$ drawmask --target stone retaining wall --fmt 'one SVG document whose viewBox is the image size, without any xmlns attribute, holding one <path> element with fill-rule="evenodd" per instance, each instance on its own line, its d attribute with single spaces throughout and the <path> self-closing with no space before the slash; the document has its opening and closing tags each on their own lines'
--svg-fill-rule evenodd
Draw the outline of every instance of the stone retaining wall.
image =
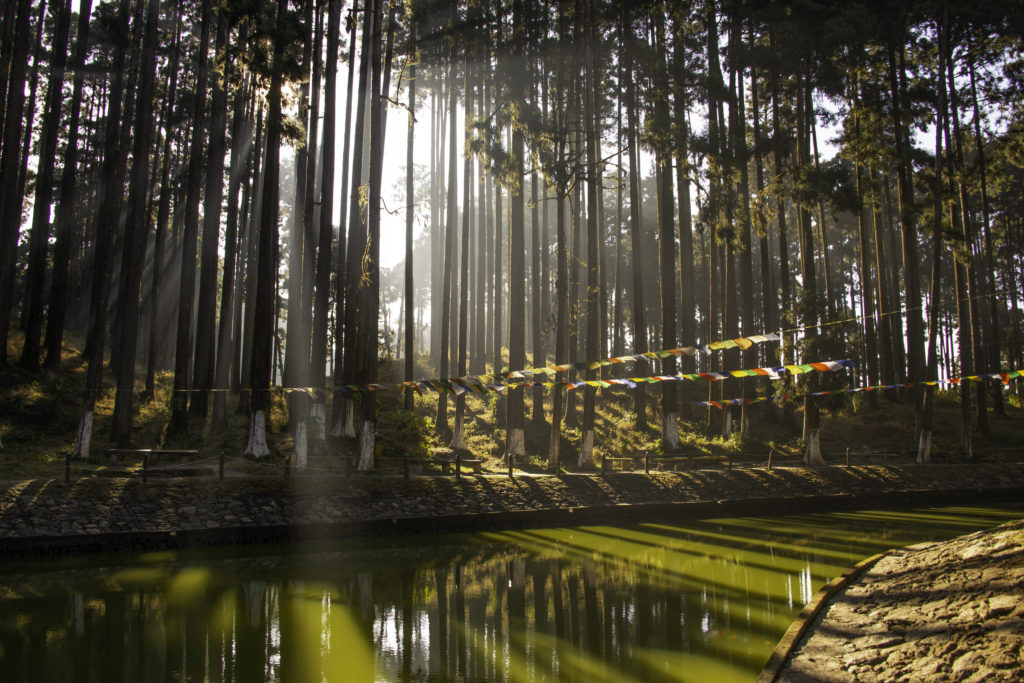
<svg viewBox="0 0 1024 683">
<path fill-rule="evenodd" d="M 270 479 L 190 479 L 152 480 L 146 485 L 139 479 L 81 479 L 67 488 L 52 479 L 0 483 L 0 552 L 31 552 L 230 542 L 295 536 L 427 531 L 577 524 L 604 521 L 639 521 L 657 514 L 680 514 L 692 517 L 896 505 L 938 505 L 974 501 L 984 492 L 983 500 L 1021 500 L 1024 465 L 987 463 L 970 465 L 892 466 L 757 469 L 599 475 L 515 476 L 420 477 L 405 481 L 399 479 L 298 476 Z"/>
</svg>

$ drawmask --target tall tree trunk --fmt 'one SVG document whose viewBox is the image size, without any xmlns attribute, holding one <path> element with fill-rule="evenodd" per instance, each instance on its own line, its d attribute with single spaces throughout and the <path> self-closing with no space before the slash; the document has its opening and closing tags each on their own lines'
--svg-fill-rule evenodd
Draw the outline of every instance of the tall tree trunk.
<svg viewBox="0 0 1024 683">
<path fill-rule="evenodd" d="M 586 141 L 587 245 L 587 286 L 585 304 L 587 313 L 586 356 L 587 361 L 598 359 L 599 311 L 598 302 L 599 288 L 598 277 L 599 221 L 598 208 L 601 178 L 598 166 L 600 150 L 596 124 L 599 104 L 598 85 L 600 81 L 593 1 L 587 1 L 587 29 L 585 39 L 588 59 L 585 68 L 587 78 L 583 92 L 583 113 Z M 584 390 L 582 441 L 577 464 L 581 469 L 594 466 L 595 411 L 596 388 L 587 384 Z M 589 381 L 596 379 L 596 369 L 588 367 L 585 378 Z"/>
<path fill-rule="evenodd" d="M 8 93 L 6 98 L 3 137 L 3 147 L 0 151 L 0 187 L 12 189 L 17 188 L 21 157 L 20 140 L 25 101 L 24 90 L 30 31 L 29 22 L 32 11 L 31 0 L 19 0 L 8 82 Z M 0 365 L 6 365 L 9 327 L 12 309 L 15 261 L 23 198 L 20 192 L 5 191 L 0 206 Z"/>
<path fill-rule="evenodd" d="M 182 236 L 178 311 L 171 419 L 167 430 L 173 434 L 185 433 L 188 426 L 189 362 L 191 358 L 193 303 L 195 292 L 196 258 L 199 212 L 203 141 L 205 137 L 205 97 L 207 78 L 207 57 L 210 27 L 210 0 L 203 0 L 201 7 L 201 20 L 200 39 L 196 60 L 196 96 L 193 101 L 192 124 L 192 145 L 187 176 L 187 192 L 184 210 L 184 228 Z"/>
<path fill-rule="evenodd" d="M 380 273 L 379 269 L 381 190 L 388 95 L 390 80 L 397 4 L 391 4 L 388 22 L 386 51 L 382 65 L 381 45 L 383 0 L 374 0 L 373 8 L 375 16 L 371 56 L 372 62 L 371 95 L 369 191 L 367 242 L 363 269 L 365 282 L 360 302 L 364 327 L 359 339 L 368 346 L 362 350 L 362 381 L 370 385 L 377 381 L 378 356 L 377 345 L 378 334 Z M 376 399 L 372 392 L 365 392 L 361 401 L 362 415 L 358 468 L 362 470 L 373 469 L 376 431 Z"/>
<path fill-rule="evenodd" d="M 780 310 L 780 328 L 788 327 L 787 321 L 792 320 L 792 303 L 790 285 L 789 238 L 787 234 L 787 208 L 783 197 L 779 196 L 776 203 L 778 239 Z M 783 139 L 783 123 L 780 116 L 780 94 L 777 74 L 771 77 L 772 122 L 773 130 L 773 164 L 776 177 L 781 179 L 784 172 L 784 161 L 787 154 Z M 792 362 L 794 340 L 783 335 L 781 360 L 785 363 Z M 793 413 L 792 403 L 786 402 L 783 413 L 786 424 L 792 423 Z M 787 376 L 784 380 L 784 388 L 788 389 L 791 383 Z"/>
<path fill-rule="evenodd" d="M 983 243 L 985 263 L 985 286 L 989 307 L 988 361 L 992 372 L 998 372 L 1001 366 L 1000 341 L 1000 313 L 1001 303 L 996 296 L 996 268 L 994 260 L 987 178 L 986 151 L 981 132 L 981 115 L 979 110 L 976 81 L 974 53 L 968 44 L 967 55 L 970 83 L 971 101 L 973 112 L 973 124 L 979 184 L 983 234 Z M 999 383 L 993 383 L 991 393 L 994 410 L 996 414 L 1005 416 L 1002 388 Z"/>
<path fill-rule="evenodd" d="M 230 378 L 233 361 L 234 337 L 239 333 L 234 324 L 235 284 L 238 280 L 237 273 L 239 208 L 238 204 L 245 164 L 245 158 L 252 152 L 243 148 L 243 143 L 251 141 L 245 103 L 249 97 L 248 88 L 239 85 L 235 92 L 232 115 L 231 132 L 231 147 L 229 161 L 229 179 L 225 234 L 224 261 L 221 289 L 220 312 L 218 323 L 211 429 L 222 430 L 226 427 L 226 396 L 230 386 Z M 226 66 L 225 81 L 230 83 L 235 80 L 237 72 L 229 62 Z M 246 29 L 241 29 L 240 40 L 244 43 L 248 34 Z"/>
<path fill-rule="evenodd" d="M 957 184 L 962 226 L 965 240 L 963 265 L 967 279 L 967 306 L 970 322 L 970 335 L 972 342 L 972 358 L 977 370 L 990 359 L 985 351 L 986 346 L 979 311 L 982 295 L 978 288 L 977 271 L 975 267 L 974 248 L 975 242 L 973 220 L 969 210 L 967 188 L 963 176 L 965 172 L 962 137 L 962 132 L 959 119 L 959 100 L 951 58 L 946 63 L 948 77 L 949 99 L 948 118 L 951 122 L 953 135 L 952 144 L 947 140 L 947 147 L 954 153 L 956 165 L 960 172 Z M 976 384 L 977 418 L 977 432 L 984 438 L 988 438 L 990 431 L 987 410 L 987 396 L 984 381 Z M 999 371 L 998 365 L 990 371 Z"/>
<path fill-rule="evenodd" d="M 70 0 L 62 0 L 55 10 L 56 16 L 55 34 L 52 39 L 50 57 L 50 71 L 39 143 L 39 158 L 29 246 L 29 259 L 26 280 L 26 327 L 21 362 L 22 366 L 33 371 L 38 368 L 40 351 L 40 335 L 42 331 L 47 248 L 50 235 L 50 218 L 54 179 L 58 130 L 61 114 L 62 91 L 67 57 L 67 47 L 70 24 Z"/>
<path fill-rule="evenodd" d="M 124 167 L 120 162 L 120 124 L 124 83 L 125 49 L 127 42 L 127 32 L 129 0 L 121 0 L 113 29 L 118 32 L 123 40 L 115 41 L 108 101 L 100 190 L 101 196 L 96 227 L 96 241 L 93 252 L 94 261 L 90 297 L 90 321 L 86 346 L 93 351 L 88 357 L 82 415 L 72 456 L 80 459 L 89 455 L 94 417 L 95 403 L 101 388 L 107 320 L 107 305 L 113 229 L 120 211 Z"/>
<path fill-rule="evenodd" d="M 192 416 L 204 421 L 208 412 L 208 392 L 213 386 L 216 337 L 216 306 L 221 207 L 223 199 L 223 188 L 227 107 L 225 54 L 229 30 L 228 18 L 221 9 L 215 15 L 217 30 L 215 45 L 215 68 L 212 85 L 212 95 L 203 220 L 195 342 L 195 353 L 193 369 L 193 389 L 189 409 Z"/>
<path fill-rule="evenodd" d="M 643 259 L 642 228 L 640 218 L 641 190 L 637 143 L 637 101 L 633 75 L 632 51 L 624 47 L 626 64 L 627 140 L 629 163 L 629 172 L 631 260 L 633 274 L 632 320 L 633 355 L 648 352 L 648 343 L 644 305 L 643 273 L 641 266 Z M 647 425 L 645 385 L 641 383 L 634 390 L 634 409 L 637 427 L 643 428 Z M 623 7 L 623 32 L 631 28 L 631 11 L 627 5 Z"/>
<path fill-rule="evenodd" d="M 689 140 L 690 133 L 687 119 L 689 100 L 686 91 L 681 55 L 682 28 L 678 23 L 673 26 L 676 46 L 673 58 L 673 69 L 675 77 L 674 102 L 675 132 L 674 139 L 676 158 L 676 191 L 678 195 L 679 283 L 680 342 L 684 344 L 693 344 L 697 338 L 696 323 L 695 283 L 690 181 Z M 679 389 L 682 416 L 689 418 L 692 412 L 689 387 L 684 382 Z M 696 363 L 689 357 L 682 357 L 680 361 L 679 372 L 690 373 L 696 371 Z"/>
<path fill-rule="evenodd" d="M 310 336 L 308 299 L 304 296 L 304 284 L 312 267 L 313 247 L 310 234 L 311 212 L 307 212 L 307 194 L 315 181 L 315 174 L 310 173 L 310 159 L 316 156 L 315 138 L 316 112 L 310 120 L 310 66 L 312 55 L 314 9 L 312 0 L 304 0 L 301 6 L 302 57 L 298 67 L 300 71 L 298 117 L 305 134 L 301 144 L 296 150 L 294 161 L 295 181 L 288 242 L 288 294 L 285 362 L 283 375 L 289 415 L 289 426 L 293 439 L 293 465 L 298 471 L 305 468 L 307 456 L 307 435 L 308 395 L 299 389 L 309 386 Z M 320 83 L 312 83 L 317 92 Z"/>
<path fill-rule="evenodd" d="M 802 287 L 800 293 L 802 300 L 800 306 L 805 313 L 801 321 L 805 329 L 805 339 L 818 337 L 818 298 L 813 248 L 813 235 L 809 212 L 805 205 L 800 205 L 798 214 L 800 238 L 800 252 Z M 820 433 L 818 405 L 813 397 L 804 396 L 804 437 L 807 447 L 804 459 L 808 465 L 819 466 L 824 464 L 820 446 Z M 798 140 L 798 163 L 808 164 L 810 160 L 809 140 L 810 136 L 810 120 L 814 113 L 805 105 L 811 98 L 802 96 L 803 88 L 811 88 L 805 72 L 801 74 L 801 86 L 798 90 L 797 98 Z M 816 391 L 815 378 L 811 377 L 808 391 Z M 816 351 L 817 347 L 812 343 L 804 347 Z"/>
<path fill-rule="evenodd" d="M 457 376 L 462 377 L 467 374 L 469 293 L 470 227 L 472 210 L 471 199 L 473 171 L 472 155 L 464 152 L 463 170 L 462 234 L 460 242 L 461 254 L 459 272 L 458 355 Z M 463 58 L 463 81 L 465 102 L 464 137 L 464 149 L 469 150 L 472 132 L 472 109 L 470 105 L 473 86 L 471 82 L 469 60 Z M 466 392 L 462 391 L 456 398 L 456 411 L 451 448 L 457 450 L 466 449 L 464 427 L 466 404 Z"/>
<path fill-rule="evenodd" d="M 250 420 L 249 437 L 244 454 L 263 459 L 271 454 L 265 437 L 270 408 L 270 389 L 274 343 L 275 293 L 277 278 L 280 151 L 282 124 L 282 92 L 285 44 L 288 37 L 284 31 L 279 30 L 274 33 L 273 48 L 266 123 L 266 148 L 263 177 L 262 202 L 258 225 L 257 268 L 255 275 L 255 298 L 252 339 Z M 288 0 L 278 0 L 276 25 L 281 26 L 286 22 Z"/>
<path fill-rule="evenodd" d="M 893 341 L 892 321 L 894 314 L 888 276 L 888 250 L 884 233 L 885 228 L 880 211 L 877 194 L 878 178 L 873 172 L 869 176 L 873 235 L 875 250 L 875 271 L 878 282 L 877 287 L 877 323 L 880 341 L 879 348 L 881 379 L 883 385 L 896 384 L 895 356 Z M 887 390 L 883 394 L 890 400 L 895 400 L 897 395 L 895 391 Z"/>
<path fill-rule="evenodd" d="M 672 156 L 664 150 L 658 150 L 655 155 L 658 186 L 658 209 L 661 300 L 661 321 L 662 349 L 668 349 L 676 347 L 676 308 L 674 210 L 672 178 Z M 658 136 L 666 140 L 671 139 L 671 122 L 669 110 L 669 82 L 664 57 L 658 56 L 654 65 L 656 90 L 653 126 Z M 679 446 L 676 382 L 662 382 L 662 418 L 661 441 L 664 452 L 676 450 Z M 657 53 L 662 56 L 666 51 L 666 46 L 663 15 L 655 12 L 652 17 L 654 24 Z M 673 376 L 676 372 L 676 357 L 672 355 L 661 360 L 661 373 Z"/>
<path fill-rule="evenodd" d="M 406 167 L 406 203 L 404 293 L 405 320 L 404 377 L 405 381 L 412 381 L 415 367 L 414 324 L 415 294 L 413 260 L 414 256 L 413 231 L 416 206 L 414 183 L 414 156 L 416 99 L 417 91 L 416 71 L 417 53 L 415 47 L 415 23 L 411 23 L 409 69 L 408 79 L 409 103 Z M 414 406 L 414 393 L 412 388 L 405 388 L 404 405 L 405 410 L 412 411 Z M 483 292 L 483 287 L 478 285 L 478 292 Z"/>
<path fill-rule="evenodd" d="M 454 268 L 456 239 L 457 203 L 458 192 L 457 185 L 457 166 L 456 127 L 457 95 L 455 85 L 455 55 L 453 51 L 450 57 L 450 64 L 448 78 L 449 85 L 448 89 L 449 143 L 447 191 L 447 205 L 445 221 L 444 250 L 444 258 L 441 275 L 443 282 L 441 306 L 440 372 L 442 379 L 449 376 L 450 347 L 452 292 L 452 272 Z M 439 393 L 435 425 L 438 432 L 445 432 L 449 429 L 447 412 L 448 394 L 443 390 Z"/>
<path fill-rule="evenodd" d="M 74 50 L 69 67 L 73 76 L 73 89 L 70 108 L 63 168 L 55 213 L 55 229 L 56 237 L 53 260 L 53 270 L 44 344 L 46 349 L 44 367 L 54 368 L 60 365 L 68 296 L 69 268 L 72 247 L 71 238 L 77 211 L 76 206 L 78 194 L 77 185 L 79 146 L 79 126 L 82 105 L 84 81 L 84 62 L 89 42 L 89 22 L 92 0 L 81 0 L 79 10 L 79 20 Z"/>
<path fill-rule="evenodd" d="M 149 221 L 146 216 L 147 194 L 150 167 L 148 157 L 152 143 L 153 121 L 153 97 L 156 75 L 157 26 L 159 17 L 159 0 L 149 0 L 143 37 L 143 48 L 140 67 L 140 81 L 137 94 L 138 100 L 135 110 L 135 135 L 132 155 L 133 161 L 129 192 L 129 210 L 124 233 L 119 290 L 122 303 L 121 326 L 121 351 L 123 357 L 117 368 L 117 389 L 113 414 L 111 438 L 117 445 L 126 446 L 131 442 L 132 412 L 139 319 L 139 294 Z"/>
<path fill-rule="evenodd" d="M 175 31 L 169 66 L 168 81 L 164 94 L 166 104 L 163 115 L 164 142 L 161 157 L 161 174 L 151 273 L 147 364 L 145 382 L 145 393 L 150 397 L 154 397 L 156 369 L 159 363 L 158 356 L 165 337 L 166 317 L 163 312 L 164 299 L 168 298 L 164 290 L 164 279 L 170 270 L 165 258 L 165 244 L 170 212 L 171 197 L 175 190 L 170 183 L 172 127 L 170 123 L 177 97 L 178 68 L 181 48 L 181 10 L 179 2 L 175 8 Z"/>
<path fill-rule="evenodd" d="M 341 0 L 329 0 L 327 11 L 327 22 L 322 157 L 321 167 L 319 228 L 316 261 L 310 375 L 315 392 L 310 409 L 308 435 L 315 447 L 322 448 L 326 437 L 327 349 L 330 300 L 330 279 L 332 268 L 333 225 L 335 162 L 337 77 L 341 4 Z"/>
<path fill-rule="evenodd" d="M 936 340 L 938 328 L 938 301 L 941 294 L 940 287 L 942 241 L 941 228 L 942 206 L 942 184 L 943 158 L 942 149 L 943 119 L 946 114 L 947 102 L 943 78 L 944 68 L 943 62 L 945 49 L 944 44 L 947 38 L 945 11 L 937 27 L 939 45 L 937 72 L 939 76 L 936 82 L 939 86 L 936 108 L 935 173 L 933 193 L 934 197 L 933 242 L 932 265 L 928 319 L 928 348 L 927 365 L 928 379 L 936 379 L 938 370 Z M 922 424 L 916 460 L 920 465 L 931 461 L 932 435 L 935 394 L 935 386 L 927 386 L 924 390 Z"/>
<path fill-rule="evenodd" d="M 523 192 L 525 153 L 524 135 L 521 128 L 515 127 L 512 132 L 511 159 L 513 171 L 513 180 L 510 192 L 509 250 L 510 254 L 509 265 L 510 294 L 509 299 L 509 364 L 512 369 L 523 369 L 526 363 L 525 342 L 525 236 Z M 508 457 L 514 459 L 525 455 L 524 430 L 524 390 L 511 390 L 508 399 Z M 524 9 L 522 0 L 513 0 L 513 14 L 512 59 L 518 61 L 525 57 Z M 519 106 L 525 106 L 525 85 L 520 74 L 510 75 L 512 100 Z"/>
<path fill-rule="evenodd" d="M 903 286 L 906 292 L 907 315 L 907 367 L 910 378 L 918 378 L 924 375 L 924 362 L 922 345 L 924 332 L 921 321 L 921 289 L 918 268 L 917 244 L 918 239 L 914 216 L 908 136 L 906 123 L 903 119 L 903 104 L 906 89 L 903 77 L 897 78 L 897 66 L 894 46 L 890 45 L 888 51 L 892 122 L 894 127 L 897 158 L 897 175 L 903 259 Z M 915 403 L 915 441 L 919 438 L 923 409 L 920 389 L 916 385 L 909 390 Z M 903 49 L 901 45 L 898 66 L 903 69 Z"/>
<path fill-rule="evenodd" d="M 17 188 L 14 193 L 24 202 L 26 194 L 28 175 L 28 164 L 33 148 L 34 123 L 37 110 L 37 96 L 41 70 L 40 66 L 44 61 L 43 36 L 47 13 L 47 0 L 41 0 L 37 9 L 38 17 L 34 33 L 35 41 L 31 59 L 32 63 L 28 98 L 26 102 L 24 119 L 22 127 L 22 136 Z M 22 307 L 19 325 L 23 333 L 28 327 L 28 315 L 32 307 L 33 291 L 27 286 Z M 31 238 L 28 252 L 31 260 Z M 22 218 L 19 214 L 19 229 Z M 49 212 L 45 216 L 49 219 Z"/>
<path fill-rule="evenodd" d="M 364 11 L 360 54 L 360 69 L 357 92 L 354 136 L 351 161 L 351 185 L 348 209 L 349 213 L 348 238 L 346 246 L 344 323 L 343 328 L 344 340 L 343 381 L 346 385 L 354 383 L 358 376 L 360 358 L 359 339 L 363 332 L 360 328 L 360 312 L 358 308 L 358 289 L 362 281 L 363 271 L 362 261 L 366 246 L 366 218 L 361 210 L 360 197 L 368 177 L 369 159 L 366 155 L 367 114 L 370 107 L 370 69 L 373 25 L 372 0 L 367 0 Z M 341 411 L 343 422 L 342 436 L 355 438 L 354 407 L 351 396 L 345 395 Z"/>
<path fill-rule="evenodd" d="M 342 163 L 342 178 L 339 196 L 343 199 L 339 216 L 338 241 L 335 259 L 337 271 L 335 275 L 335 341 L 332 361 L 336 386 L 340 385 L 345 378 L 343 360 L 345 345 L 344 323 L 345 319 L 345 302 L 347 290 L 347 210 L 351 210 L 350 205 L 344 203 L 349 194 L 349 175 L 354 174 L 353 183 L 357 182 L 361 168 L 356 166 L 351 158 L 351 121 L 355 75 L 356 35 L 357 22 L 353 10 L 349 17 L 349 45 L 348 70 Z M 351 424 L 350 416 L 351 402 L 345 392 L 339 388 L 334 391 L 332 406 L 332 436 L 352 436 L 348 428 Z M 362 135 L 360 127 L 358 134 L 360 154 Z"/>
<path fill-rule="evenodd" d="M 733 137 L 735 155 L 740 168 L 740 190 L 743 206 L 743 223 L 741 231 L 741 252 L 739 256 L 740 286 L 740 312 L 742 327 L 736 330 L 739 336 L 748 335 L 754 331 L 754 302 L 751 205 L 750 198 L 749 165 L 749 156 L 746 139 L 746 124 L 744 72 L 741 68 L 737 73 L 737 87 L 734 107 L 737 111 L 735 119 L 736 125 Z M 743 350 L 741 355 L 743 368 L 750 368 L 756 366 L 756 352 L 753 346 Z M 748 406 L 745 402 L 740 408 L 740 429 L 742 434 L 747 434 L 749 430 Z M 741 29 L 739 20 L 734 20 L 733 39 L 739 47 L 741 41 Z M 750 399 L 751 383 L 744 380 L 741 384 L 742 398 Z M 823 244 L 823 249 L 827 249 L 827 245 Z"/>
<path fill-rule="evenodd" d="M 542 368 L 546 366 L 544 343 L 544 323 L 542 302 L 543 298 L 541 252 L 547 247 L 541 242 L 539 213 L 540 203 L 538 196 L 538 175 L 535 168 L 531 175 L 531 253 L 532 258 L 531 275 L 532 365 L 536 368 Z M 546 426 L 544 415 L 544 389 L 540 386 L 533 387 L 531 417 L 534 428 L 539 432 Z"/>
</svg>

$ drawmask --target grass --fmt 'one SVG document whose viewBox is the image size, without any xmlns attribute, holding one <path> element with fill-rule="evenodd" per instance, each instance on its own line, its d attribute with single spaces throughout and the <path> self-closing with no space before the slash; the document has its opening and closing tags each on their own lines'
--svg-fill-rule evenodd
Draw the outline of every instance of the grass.
<svg viewBox="0 0 1024 683">
<path fill-rule="evenodd" d="M 60 368 L 31 374 L 15 366 L 0 369 L 0 478 L 58 477 L 67 451 L 72 449 L 81 412 L 86 369 L 80 351 L 68 344 Z M 795 408 L 787 422 L 785 410 L 761 404 L 751 406 L 748 432 L 721 437 L 721 411 L 695 407 L 679 421 L 682 454 L 730 457 L 740 460 L 766 460 L 770 451 L 782 456 L 799 457 L 803 447 L 800 431 L 801 411 Z M 826 460 L 839 461 L 848 447 L 853 452 L 908 452 L 913 450 L 914 407 L 909 401 L 891 402 L 879 396 L 879 408 L 873 409 L 858 395 L 822 411 L 822 446 Z M 221 452 L 240 457 L 247 439 L 248 416 L 237 411 L 237 397 L 229 396 L 227 429 L 213 431 L 203 422 L 193 421 L 186 435 L 168 437 L 172 375 L 167 370 L 158 374 L 153 399 L 140 400 L 141 382 L 137 384 L 133 442 L 138 447 L 195 448 L 207 456 Z M 416 395 L 412 412 L 404 410 L 402 394 L 394 389 L 374 393 L 378 406 L 377 453 L 382 456 L 424 456 L 449 449 L 456 399 L 448 397 L 448 430 L 436 430 L 437 394 Z M 660 454 L 660 387 L 647 385 L 647 413 L 638 421 L 631 392 L 622 388 L 598 389 L 595 428 L 596 456 L 635 455 L 645 451 Z M 483 459 L 492 469 L 501 469 L 508 394 L 466 395 L 466 438 L 468 455 Z M 990 436 L 975 436 L 974 448 L 980 455 L 992 449 L 1024 449 L 1024 411 L 1016 397 L 1007 392 L 1007 416 L 989 412 Z M 934 451 L 939 459 L 955 456 L 960 439 L 959 403 L 954 393 L 940 392 L 935 414 Z M 544 424 L 539 427 L 532 421 L 533 393 L 525 390 L 527 469 L 541 470 L 546 466 L 552 394 L 544 393 Z M 92 459 L 86 466 L 102 469 L 105 465 L 99 455 L 108 444 L 114 398 L 113 381 L 107 376 L 96 406 Z M 284 393 L 274 390 L 268 438 L 276 462 L 281 463 L 293 450 Z M 562 469 L 574 472 L 581 441 L 582 391 L 576 390 L 570 404 L 579 419 L 564 422 L 560 444 Z M 326 450 L 313 456 L 317 466 L 339 466 L 337 455 L 353 453 L 357 446 L 353 440 L 328 438 Z M 380 382 L 394 381 L 401 375 L 400 361 L 382 365 Z M 17 359 L 21 342 L 15 335 L 9 346 L 9 358 Z M 430 376 L 423 357 L 419 359 L 416 376 Z"/>
</svg>

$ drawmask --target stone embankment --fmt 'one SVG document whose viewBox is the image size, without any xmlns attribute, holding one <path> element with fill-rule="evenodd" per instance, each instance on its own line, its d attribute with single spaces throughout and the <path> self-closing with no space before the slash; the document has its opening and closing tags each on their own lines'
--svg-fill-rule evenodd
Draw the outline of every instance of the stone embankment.
<svg viewBox="0 0 1024 683">
<path fill-rule="evenodd" d="M 824 606 L 790 656 L 789 661 L 775 680 L 787 682 L 920 681 L 1024 681 L 1024 520 L 939 543 L 915 546 L 890 552 Z"/>
<path fill-rule="evenodd" d="M 40 552 L 175 546 L 289 538 L 296 536 L 370 534 L 638 521 L 671 514 L 677 518 L 918 505 L 941 505 L 963 502 L 1020 500 L 1024 491 L 1024 463 L 976 463 L 971 465 L 787 467 L 589 475 L 475 475 L 462 477 L 420 476 L 406 481 L 400 478 L 307 474 L 261 478 L 206 478 L 151 480 L 145 485 L 140 478 L 82 478 L 67 487 L 57 480 L 34 480 L 0 483 L 0 553 Z"/>
</svg>

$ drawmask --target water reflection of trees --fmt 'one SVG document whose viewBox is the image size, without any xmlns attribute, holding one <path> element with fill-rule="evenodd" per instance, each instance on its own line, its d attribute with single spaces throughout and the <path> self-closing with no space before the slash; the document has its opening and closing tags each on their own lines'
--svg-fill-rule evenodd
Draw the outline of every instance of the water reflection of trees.
<svg viewBox="0 0 1024 683">
<path fill-rule="evenodd" d="M 240 558 L 223 555 L 194 562 L 187 557 L 146 556 L 130 566 L 82 566 L 51 572 L 0 575 L 0 663 L 4 681 L 267 680 L 415 681 L 510 680 L 655 680 L 750 679 L 813 586 L 875 549 L 879 532 L 857 537 L 834 518 L 824 537 L 810 538 L 816 519 L 765 526 L 763 520 L 732 520 L 694 523 L 685 528 L 654 524 L 633 528 L 587 528 L 486 534 L 445 543 L 386 545 L 282 554 L 269 552 Z M 960 517 L 947 523 L 949 532 L 963 531 Z M 891 546 L 903 540 L 899 534 L 885 538 Z M 976 527 L 1000 520 L 978 518 Z"/>
</svg>

